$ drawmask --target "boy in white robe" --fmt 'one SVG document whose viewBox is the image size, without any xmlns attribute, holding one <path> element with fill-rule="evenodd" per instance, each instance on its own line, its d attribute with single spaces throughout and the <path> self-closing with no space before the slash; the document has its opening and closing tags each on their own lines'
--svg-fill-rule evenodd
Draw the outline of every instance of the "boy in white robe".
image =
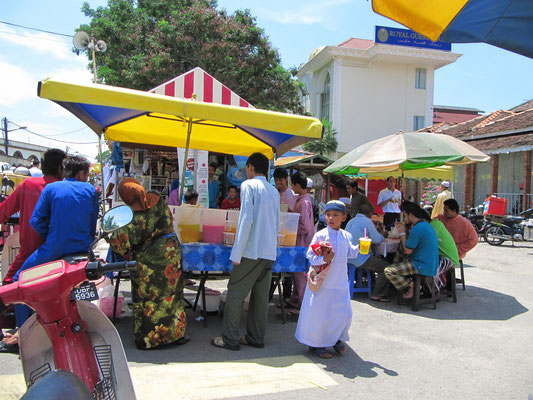
<svg viewBox="0 0 533 400">
<path fill-rule="evenodd" d="M 338 354 L 343 355 L 345 348 L 344 341 L 349 339 L 348 332 L 352 317 L 347 269 L 347 259 L 356 257 L 359 252 L 359 245 L 352 245 L 351 234 L 341 229 L 340 225 L 346 218 L 346 207 L 342 202 L 335 200 L 327 203 L 325 209 L 325 216 L 327 227 L 314 235 L 311 245 L 315 243 L 328 242 L 331 246 L 331 250 L 325 250 L 323 256 L 319 256 L 309 247 L 307 257 L 312 265 L 320 265 L 330 263 L 329 271 L 318 292 L 312 292 L 307 284 L 301 308 L 295 336 L 298 341 L 310 347 L 310 350 L 322 358 L 331 358 L 332 354 L 325 349 L 332 346 Z"/>
</svg>

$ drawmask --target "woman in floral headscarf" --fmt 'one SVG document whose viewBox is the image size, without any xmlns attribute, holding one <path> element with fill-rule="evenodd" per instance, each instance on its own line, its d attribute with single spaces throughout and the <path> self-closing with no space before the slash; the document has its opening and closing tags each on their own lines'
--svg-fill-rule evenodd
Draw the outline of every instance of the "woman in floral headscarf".
<svg viewBox="0 0 533 400">
<path fill-rule="evenodd" d="M 185 335 L 186 325 L 186 317 L 184 309 L 182 270 L 180 266 L 181 256 L 180 245 L 173 229 L 173 218 L 166 204 L 156 192 L 146 193 L 143 187 L 133 178 L 126 178 L 119 183 L 118 191 L 123 201 L 131 207 L 134 212 L 134 218 L 131 224 L 114 232 L 110 242 L 111 249 L 116 253 L 138 262 L 138 269 L 131 275 L 135 341 L 138 349 L 149 349 L 173 343 L 182 344 L 189 341 L 189 337 Z"/>
</svg>

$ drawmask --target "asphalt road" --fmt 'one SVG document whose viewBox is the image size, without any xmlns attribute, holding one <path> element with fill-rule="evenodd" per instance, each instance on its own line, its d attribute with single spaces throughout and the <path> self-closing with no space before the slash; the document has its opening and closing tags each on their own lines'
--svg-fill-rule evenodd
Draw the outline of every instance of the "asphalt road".
<svg viewBox="0 0 533 400">
<path fill-rule="evenodd" d="M 140 351 L 134 347 L 131 318 L 122 318 L 117 327 L 123 339 L 138 398 L 201 399 L 230 398 L 257 399 L 285 399 L 304 398 L 308 400 L 329 398 L 342 399 L 366 398 L 379 399 L 411 398 L 420 399 L 527 399 L 533 392 L 533 316 L 530 310 L 533 306 L 533 243 L 492 247 L 482 242 L 465 258 L 466 291 L 458 290 L 458 304 L 442 298 L 436 310 L 424 309 L 414 313 L 408 306 L 371 302 L 362 293 L 352 301 L 353 317 L 347 351 L 344 356 L 326 360 L 316 358 L 294 339 L 295 319 L 282 325 L 278 308 L 272 306 L 265 349 L 244 348 L 236 352 L 211 347 L 209 340 L 221 331 L 221 317 L 209 315 L 207 328 L 195 319 L 196 313 L 188 311 L 188 332 L 193 339 L 187 345 L 162 350 Z M 16 355 L 0 355 L 0 399 L 18 399 L 24 388 L 19 361 Z M 209 282 L 208 287 L 220 287 L 222 282 Z"/>
</svg>

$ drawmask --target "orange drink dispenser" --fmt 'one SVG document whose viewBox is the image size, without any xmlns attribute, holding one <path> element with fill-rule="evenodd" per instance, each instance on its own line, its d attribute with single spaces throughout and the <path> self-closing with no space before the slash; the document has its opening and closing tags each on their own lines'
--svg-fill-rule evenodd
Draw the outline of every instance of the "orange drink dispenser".
<svg viewBox="0 0 533 400">
<path fill-rule="evenodd" d="M 280 212 L 280 229 L 279 233 L 284 235 L 283 244 L 285 246 L 295 246 L 296 242 L 297 232 L 300 213 L 296 213 Z"/>
<path fill-rule="evenodd" d="M 173 212 L 175 228 L 175 230 L 179 238 L 181 243 L 198 242 L 200 241 L 200 227 L 202 219 L 202 209 L 191 205 L 183 205 L 181 206 L 169 206 Z"/>
</svg>

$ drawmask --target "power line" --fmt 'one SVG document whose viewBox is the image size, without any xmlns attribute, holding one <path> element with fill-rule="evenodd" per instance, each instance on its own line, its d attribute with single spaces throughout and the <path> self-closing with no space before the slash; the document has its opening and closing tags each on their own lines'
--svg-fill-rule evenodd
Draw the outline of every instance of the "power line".
<svg viewBox="0 0 533 400">
<path fill-rule="evenodd" d="M 86 126 L 72 131 L 71 131 L 59 134 L 47 135 L 49 137 L 54 137 L 61 136 L 74 133 L 89 128 Z"/>
<path fill-rule="evenodd" d="M 99 142 L 78 142 L 68 141 L 57 139 L 50 139 L 48 136 L 39 134 L 30 130 L 26 128 L 27 129 L 22 129 L 30 133 L 43 138 L 58 142 L 70 144 L 96 144 Z"/>
<path fill-rule="evenodd" d="M 66 43 L 64 40 L 58 40 L 50 38 L 46 38 L 32 35 L 26 34 L 22 34 L 14 32 L 2 31 L 0 31 L 0 33 L 15 35 L 23 37 L 30 37 L 34 39 L 40 40 L 53 41 L 53 42 Z"/>
<path fill-rule="evenodd" d="M 3 21 L 0 21 L 0 23 L 2 23 L 8 25 L 37 31 L 51 34 L 56 35 L 63 36 L 71 38 L 74 36 L 55 32 L 51 31 L 44 30 L 36 28 L 29 27 L 12 23 L 7 22 Z"/>
<path fill-rule="evenodd" d="M 68 141 L 57 139 L 52 139 L 47 135 L 40 134 L 32 131 L 24 127 L 22 127 L 16 123 L 12 121 L 8 121 L 12 124 L 15 125 L 23 130 L 40 137 L 50 140 L 63 143 L 72 144 L 96 144 L 99 142 L 78 142 Z M 85 129 L 83 128 L 82 128 L 78 130 Z"/>
</svg>

